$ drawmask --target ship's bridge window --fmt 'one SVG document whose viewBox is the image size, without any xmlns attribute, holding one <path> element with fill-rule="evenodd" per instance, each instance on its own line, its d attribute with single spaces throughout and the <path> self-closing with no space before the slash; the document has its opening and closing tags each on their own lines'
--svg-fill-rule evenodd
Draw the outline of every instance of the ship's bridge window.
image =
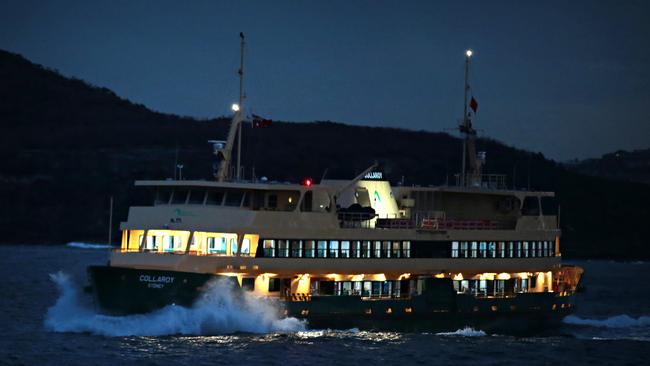
<svg viewBox="0 0 650 366">
<path fill-rule="evenodd" d="M 310 212 L 312 211 L 313 193 L 311 190 L 305 192 L 303 197 L 302 199 L 301 206 L 300 210 L 304 212 Z"/>
<path fill-rule="evenodd" d="M 236 190 L 231 190 L 226 192 L 225 203 L 226 206 L 236 207 L 240 207 L 242 203 L 244 195 L 245 192 Z"/>
<path fill-rule="evenodd" d="M 556 198 L 554 197 L 543 197 L 541 198 L 542 210 L 542 214 L 546 216 L 556 216 L 558 213 L 558 203 Z"/>
<path fill-rule="evenodd" d="M 536 216 L 539 215 L 539 202 L 538 197 L 534 196 L 527 196 L 529 197 L 525 197 L 521 211 L 522 215 L 532 216 Z"/>
<path fill-rule="evenodd" d="M 206 204 L 211 205 L 222 205 L 223 200 L 224 196 L 224 192 L 219 190 L 209 190 L 207 194 L 206 203 Z"/>
<path fill-rule="evenodd" d="M 277 208 L 278 198 L 276 194 L 269 194 L 267 197 L 267 202 L 266 207 L 270 209 L 275 209 Z"/>
<path fill-rule="evenodd" d="M 184 204 L 186 203 L 189 191 L 185 188 L 177 188 L 173 191 L 171 203 L 174 204 Z"/>
<path fill-rule="evenodd" d="M 159 188 L 156 192 L 156 196 L 154 202 L 155 205 L 162 204 L 169 204 L 171 196 L 172 190 L 167 188 Z"/>
<path fill-rule="evenodd" d="M 202 204 L 204 203 L 205 195 L 205 190 L 201 189 L 193 189 L 195 188 L 191 189 L 188 201 L 189 204 Z"/>
</svg>

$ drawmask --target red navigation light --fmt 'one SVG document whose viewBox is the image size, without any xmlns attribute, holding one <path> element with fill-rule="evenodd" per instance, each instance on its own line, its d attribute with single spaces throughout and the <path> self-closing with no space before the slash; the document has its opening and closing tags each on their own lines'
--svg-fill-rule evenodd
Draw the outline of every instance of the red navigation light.
<svg viewBox="0 0 650 366">
<path fill-rule="evenodd" d="M 312 179 L 310 178 L 306 178 L 302 181 L 302 185 L 303 185 L 307 187 L 311 187 L 312 183 Z"/>
</svg>

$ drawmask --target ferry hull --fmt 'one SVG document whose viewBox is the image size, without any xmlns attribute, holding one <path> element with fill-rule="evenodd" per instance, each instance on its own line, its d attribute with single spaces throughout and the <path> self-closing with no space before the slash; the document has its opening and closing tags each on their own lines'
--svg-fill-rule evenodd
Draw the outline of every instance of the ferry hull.
<svg viewBox="0 0 650 366">
<path fill-rule="evenodd" d="M 536 333 L 559 325 L 562 318 L 574 310 L 574 295 L 558 296 L 554 293 L 528 293 L 510 297 L 483 298 L 454 293 L 450 281 L 432 279 L 423 294 L 401 299 L 362 299 L 358 296 L 315 296 L 307 301 L 283 301 L 285 315 L 307 320 L 311 328 L 347 329 L 352 328 L 417 332 L 426 331 L 453 331 L 467 326 L 493 333 L 524 334 Z M 207 283 L 212 279 L 225 278 L 236 282 L 233 278 L 197 273 L 159 270 L 145 270 L 107 266 L 90 266 L 88 270 L 96 300 L 103 311 L 113 314 L 146 313 L 172 304 L 189 307 L 200 297 Z"/>
</svg>

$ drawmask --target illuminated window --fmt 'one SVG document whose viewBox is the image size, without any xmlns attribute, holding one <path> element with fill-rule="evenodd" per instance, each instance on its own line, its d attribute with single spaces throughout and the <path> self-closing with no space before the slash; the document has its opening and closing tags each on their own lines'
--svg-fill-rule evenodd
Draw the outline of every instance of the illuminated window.
<svg viewBox="0 0 650 366">
<path fill-rule="evenodd" d="M 512 242 L 508 242 L 508 257 L 513 258 L 514 256 L 514 243 Z"/>
<path fill-rule="evenodd" d="M 453 258 L 457 258 L 459 255 L 458 251 L 459 249 L 459 242 L 455 241 L 453 243 L 452 241 L 451 257 Z"/>
<path fill-rule="evenodd" d="M 267 257 L 275 257 L 275 242 L 274 240 L 270 240 L 266 239 L 268 240 L 264 240 L 263 244 L 264 256 Z"/>
<path fill-rule="evenodd" d="M 364 258 L 370 258 L 371 256 L 371 242 L 369 241 L 363 241 L 362 244 L 361 253 L 361 257 Z"/>
<path fill-rule="evenodd" d="M 480 242 L 479 251 L 479 256 L 482 258 L 486 258 L 487 256 L 487 243 L 485 242 Z"/>
<path fill-rule="evenodd" d="M 289 242 L 286 240 L 278 240 L 278 249 L 277 256 L 280 257 L 289 257 Z"/>
<path fill-rule="evenodd" d="M 478 242 L 474 241 L 472 242 L 471 243 L 471 257 L 473 258 L 477 258 L 478 252 L 477 254 L 478 248 Z"/>
<path fill-rule="evenodd" d="M 506 256 L 506 243 L 504 242 L 499 242 L 499 257 L 501 258 L 505 258 Z"/>
<path fill-rule="evenodd" d="M 303 257 L 302 256 L 302 241 L 298 240 L 291 240 L 291 256 L 295 258 Z"/>
<path fill-rule="evenodd" d="M 381 256 L 381 242 L 379 241 L 375 241 L 374 244 L 374 257 L 376 258 L 380 258 Z"/>
<path fill-rule="evenodd" d="M 339 241 L 332 240 L 331 242 L 330 240 L 330 246 L 329 257 L 336 258 L 340 257 L 339 256 Z"/>
<path fill-rule="evenodd" d="M 237 251 L 237 241 L 235 238 L 231 238 L 230 241 L 231 255 L 235 255 Z M 224 254 L 226 254 L 225 251 Z"/>
<path fill-rule="evenodd" d="M 347 281 L 342 283 L 341 294 L 345 296 L 349 296 L 352 295 L 352 282 Z"/>
<path fill-rule="evenodd" d="M 341 241 L 340 256 L 343 258 L 349 258 L 350 256 L 350 242 L 348 241 Z"/>
<path fill-rule="evenodd" d="M 461 241 L 460 252 L 460 257 L 465 258 L 466 258 L 469 256 L 468 249 L 468 242 L 464 241 L 462 243 Z"/>
<path fill-rule="evenodd" d="M 208 253 L 210 254 L 225 255 L 226 253 L 226 242 L 225 238 L 220 237 L 218 238 L 212 237 L 208 237 Z"/>
<path fill-rule="evenodd" d="M 488 245 L 488 249 L 489 257 L 492 258 L 496 258 L 497 254 L 496 249 L 496 243 L 494 242 L 489 242 Z"/>
<path fill-rule="evenodd" d="M 352 241 L 351 253 L 351 257 L 356 258 L 362 257 L 361 256 L 361 241 Z"/>
<path fill-rule="evenodd" d="M 537 252 L 536 250 L 537 242 L 534 241 L 529 244 L 531 245 L 530 252 L 530 256 L 532 257 L 536 257 Z"/>
<path fill-rule="evenodd" d="M 305 257 L 311 258 L 315 257 L 315 241 L 313 240 L 306 240 L 305 242 L 304 240 L 305 250 Z"/>
<path fill-rule="evenodd" d="M 317 257 L 322 258 L 328 257 L 327 256 L 327 249 L 328 243 L 327 241 L 319 240 L 317 243 Z"/>
<path fill-rule="evenodd" d="M 369 281 L 364 281 L 363 283 L 363 287 L 362 296 L 365 297 L 370 297 L 372 292 L 372 283 Z"/>
<path fill-rule="evenodd" d="M 524 243 L 523 241 L 523 256 L 525 257 L 529 257 L 529 244 L 526 240 Z"/>
<path fill-rule="evenodd" d="M 411 257 L 410 254 L 411 254 L 410 249 L 410 241 L 403 241 L 402 244 L 402 257 L 406 258 L 410 258 Z"/>
<path fill-rule="evenodd" d="M 250 254 L 250 240 L 246 238 L 244 238 L 242 242 L 242 246 L 240 255 L 243 256 L 249 256 Z"/>
<path fill-rule="evenodd" d="M 391 242 L 387 241 L 383 241 L 382 244 L 382 257 L 386 258 L 390 258 L 391 257 L 391 253 L 390 248 Z"/>
<path fill-rule="evenodd" d="M 399 258 L 401 254 L 400 249 L 400 242 L 398 241 L 393 241 L 392 244 L 392 257 L 397 258 Z"/>
</svg>

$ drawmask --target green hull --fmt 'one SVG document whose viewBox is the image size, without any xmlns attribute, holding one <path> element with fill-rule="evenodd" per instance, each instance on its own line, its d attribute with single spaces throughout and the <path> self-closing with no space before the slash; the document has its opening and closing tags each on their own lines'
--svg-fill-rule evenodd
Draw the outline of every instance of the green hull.
<svg viewBox="0 0 650 366">
<path fill-rule="evenodd" d="M 431 279 L 426 282 L 422 294 L 403 299 L 363 299 L 357 296 L 314 296 L 308 301 L 283 301 L 286 315 L 307 320 L 311 328 L 347 329 L 351 328 L 406 331 L 452 331 L 469 326 L 489 332 L 516 334 L 536 333 L 556 326 L 574 309 L 574 296 L 558 296 L 554 293 L 529 293 L 503 298 L 478 298 L 470 295 L 456 294 L 449 279 Z M 185 272 L 146 270 L 104 266 L 90 266 L 88 270 L 97 302 L 104 311 L 115 314 L 146 313 L 172 304 L 189 307 L 200 297 L 207 283 L 214 278 L 226 278 L 236 283 L 235 278 Z"/>
</svg>

